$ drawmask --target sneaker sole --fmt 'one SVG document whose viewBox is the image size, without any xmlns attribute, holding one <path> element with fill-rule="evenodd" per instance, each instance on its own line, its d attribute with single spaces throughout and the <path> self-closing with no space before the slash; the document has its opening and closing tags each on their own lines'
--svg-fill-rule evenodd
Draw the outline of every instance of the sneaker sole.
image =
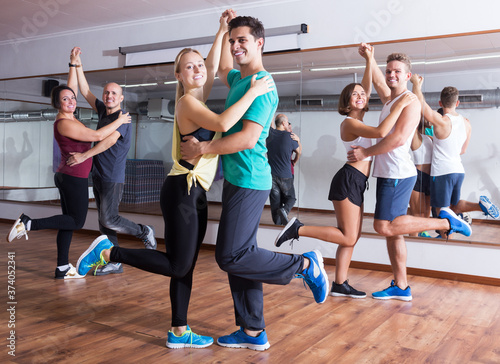
<svg viewBox="0 0 500 364">
<path fill-rule="evenodd" d="M 276 247 L 280 247 L 281 245 L 290 241 L 294 239 L 293 238 L 285 241 L 278 245 L 278 241 L 288 229 L 292 226 L 296 219 L 296 217 L 293 217 L 282 230 L 278 236 L 275 240 L 275 245 Z"/>
<path fill-rule="evenodd" d="M 111 274 L 119 274 L 123 273 L 123 269 L 119 269 L 121 270 L 110 271 L 102 273 L 104 272 L 96 272 L 95 276 L 103 276 Z"/>
<path fill-rule="evenodd" d="M 204 345 L 188 344 L 181 343 L 177 344 L 173 343 L 168 343 L 167 341 L 166 346 L 168 348 L 173 349 L 192 348 L 205 348 L 212 345 L 214 343 L 212 342 Z"/>
<path fill-rule="evenodd" d="M 366 298 L 366 294 L 364 295 L 355 295 L 345 294 L 334 292 L 330 292 L 330 294 L 328 295 L 335 297 L 343 297 L 358 298 L 363 299 L 361 298 Z"/>
<path fill-rule="evenodd" d="M 382 300 L 388 300 L 392 299 L 404 301 L 408 301 L 407 302 L 412 300 L 412 296 L 393 296 L 377 297 L 372 295 L 372 298 Z"/>
<path fill-rule="evenodd" d="M 231 348 L 244 348 L 253 350 L 258 351 L 264 351 L 270 348 L 270 345 L 268 341 L 266 344 L 260 345 L 246 343 L 236 344 L 237 343 L 232 344 L 220 343 L 217 339 L 217 343 L 219 346 Z"/>
<path fill-rule="evenodd" d="M 87 250 L 80 256 L 77 262 L 76 269 L 77 273 L 78 273 L 81 261 L 86 255 L 90 252 L 102 241 L 106 239 L 108 239 L 107 235 L 102 235 L 100 236 L 94 240 Z M 83 275 L 81 276 L 83 277 L 87 276 L 85 275 L 87 274 Z"/>
</svg>

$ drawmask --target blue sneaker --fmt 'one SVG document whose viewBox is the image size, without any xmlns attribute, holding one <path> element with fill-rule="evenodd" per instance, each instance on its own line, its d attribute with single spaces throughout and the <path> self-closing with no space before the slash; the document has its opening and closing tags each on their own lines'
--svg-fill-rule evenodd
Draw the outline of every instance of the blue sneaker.
<svg viewBox="0 0 500 364">
<path fill-rule="evenodd" d="M 108 239 L 107 235 L 101 235 L 93 241 L 89 248 L 82 254 L 78 260 L 76 269 L 79 275 L 85 276 L 91 268 L 102 265 L 106 265 L 108 262 L 105 261 L 102 256 L 102 251 L 113 247 L 113 244 Z"/>
<path fill-rule="evenodd" d="M 187 330 L 181 336 L 177 336 L 171 331 L 168 332 L 168 338 L 166 344 L 167 347 L 172 349 L 185 348 L 204 348 L 212 345 L 214 341 L 212 337 L 199 335 L 192 332 L 189 326 L 187 326 Z"/>
<path fill-rule="evenodd" d="M 264 329 L 257 337 L 253 337 L 248 335 L 244 332 L 243 328 L 241 328 L 230 335 L 226 335 L 218 338 L 217 344 L 224 347 L 235 348 L 246 348 L 254 350 L 261 351 L 267 350 L 270 346 L 267 338 L 267 334 Z"/>
<path fill-rule="evenodd" d="M 442 208 L 439 214 L 439 218 L 445 218 L 449 221 L 450 225 L 450 229 L 447 235 L 449 235 L 455 232 L 459 233 L 465 236 L 470 236 L 472 232 L 471 228 L 469 224 L 458 217 L 451 209 L 447 208 Z"/>
<path fill-rule="evenodd" d="M 481 208 L 485 215 L 490 216 L 495 219 L 498 219 L 500 214 L 499 212 L 499 208 L 490 201 L 488 197 L 484 196 L 480 196 L 480 199 L 479 204 Z"/>
<path fill-rule="evenodd" d="M 429 238 L 432 236 L 426 231 L 422 231 L 424 232 L 419 232 L 418 235 L 418 237 L 424 237 Z"/>
<path fill-rule="evenodd" d="M 404 290 L 395 285 L 395 280 L 391 280 L 391 285 L 387 288 L 381 291 L 371 293 L 373 298 L 382 300 L 395 299 L 405 301 L 412 301 L 411 289 L 409 286 Z"/>
<path fill-rule="evenodd" d="M 300 274 L 295 275 L 296 278 L 303 278 L 313 293 L 316 303 L 323 303 L 328 296 L 329 290 L 329 282 L 328 277 L 324 268 L 323 259 L 321 254 L 318 250 L 314 250 L 303 254 L 304 257 L 309 259 L 310 263 L 309 267 Z"/>
</svg>

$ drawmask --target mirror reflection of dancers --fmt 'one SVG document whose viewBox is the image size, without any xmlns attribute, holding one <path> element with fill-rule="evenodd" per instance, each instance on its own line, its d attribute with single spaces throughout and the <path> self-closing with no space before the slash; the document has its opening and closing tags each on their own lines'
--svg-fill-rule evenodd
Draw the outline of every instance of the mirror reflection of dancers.
<svg viewBox="0 0 500 364">
<path fill-rule="evenodd" d="M 175 76 L 178 80 L 177 89 L 172 152 L 174 164 L 162 187 L 160 200 L 165 226 L 165 236 L 166 252 L 147 249 L 128 249 L 114 246 L 104 235 L 95 240 L 79 259 L 77 267 L 79 273 L 85 275 L 92 267 L 106 264 L 110 261 L 127 264 L 146 271 L 171 277 L 170 284 L 170 296 L 172 311 L 171 329 L 168 333 L 166 346 L 173 349 L 186 347 L 203 348 L 213 344 L 213 337 L 194 334 L 187 323 L 187 314 L 192 286 L 194 268 L 207 226 L 207 203 L 206 192 L 210 187 L 215 175 L 218 163 L 218 156 L 214 153 L 191 159 L 182 159 L 180 153 L 180 142 L 184 136 L 191 135 L 202 141 L 220 138 L 220 132 L 227 130 L 236 123 L 257 97 L 274 89 L 274 84 L 268 76 L 258 80 L 253 78 L 249 89 L 240 101 L 219 115 L 209 110 L 204 103 L 208 98 L 220 60 L 222 38 L 227 31 L 228 14 L 220 18 L 220 27 L 205 63 L 200 53 L 190 48 L 183 49 L 176 57 L 175 66 Z"/>
<path fill-rule="evenodd" d="M 284 243 L 302 237 L 309 237 L 337 244 L 335 279 L 332 283 L 330 296 L 348 296 L 354 298 L 366 298 L 366 293 L 355 289 L 348 282 L 348 270 L 355 245 L 360 238 L 363 219 L 363 210 L 364 192 L 366 188 L 372 162 L 372 157 L 356 162 L 347 162 L 333 177 L 328 198 L 333 202 L 338 227 L 328 226 L 315 226 L 305 225 L 293 217 L 277 238 L 275 244 L 278 248 Z M 347 152 L 354 146 L 368 147 L 372 145 L 371 138 L 383 138 L 391 130 L 405 106 L 417 98 L 409 92 L 397 102 L 388 116 L 379 126 L 374 127 L 364 124 L 363 117 L 368 108 L 368 101 L 371 90 L 372 76 L 372 63 L 374 59 L 373 48 L 360 46 L 359 52 L 366 60 L 365 72 L 361 83 L 352 83 L 346 86 L 342 91 L 339 99 L 338 112 L 346 117 L 340 126 L 340 135 Z"/>
<path fill-rule="evenodd" d="M 88 209 L 88 178 L 92 165 L 92 160 L 90 159 L 76 166 L 67 166 L 67 161 L 71 156 L 71 152 L 85 152 L 91 148 L 91 142 L 102 141 L 124 123 L 130 123 L 130 115 L 122 114 L 117 120 L 98 130 L 88 128 L 74 117 L 78 89 L 77 78 L 75 67 L 70 67 L 68 78 L 68 85 L 61 85 L 54 88 L 51 95 L 51 104 L 58 112 L 54 126 L 54 135 L 61 153 L 60 163 L 54 176 L 55 184 L 59 191 L 62 211 L 62 215 L 58 215 L 46 218 L 33 219 L 22 213 L 12 227 L 7 238 L 9 242 L 16 238 L 24 236 L 28 239 L 27 232 L 45 229 L 57 229 L 57 266 L 55 273 L 55 279 L 63 279 L 82 278 L 77 273 L 75 268 L 69 262 L 69 252 L 73 231 L 81 229 L 85 222 Z"/>
<path fill-rule="evenodd" d="M 441 92 L 439 104 L 443 109 L 443 115 L 431 109 L 425 101 L 422 91 L 423 77 L 415 74 L 412 80 L 414 91 L 419 98 L 423 107 L 424 117 L 433 125 L 434 135 L 431 172 L 431 205 L 438 214 L 441 209 L 449 207 L 457 215 L 466 212 L 479 211 L 497 220 L 500 214 L 497 206 L 491 202 L 487 196 L 480 196 L 478 203 L 460 199 L 461 186 L 465 177 L 465 172 L 460 156 L 466 152 L 471 136 L 471 122 L 456 111 L 460 103 L 458 89 L 452 86 L 445 87 Z M 439 232 L 441 237 L 450 236 L 444 231 Z"/>
</svg>

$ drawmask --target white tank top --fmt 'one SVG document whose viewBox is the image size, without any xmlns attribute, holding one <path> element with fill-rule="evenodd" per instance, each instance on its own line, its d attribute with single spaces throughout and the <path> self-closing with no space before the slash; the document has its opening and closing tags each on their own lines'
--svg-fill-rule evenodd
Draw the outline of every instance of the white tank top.
<svg viewBox="0 0 500 364">
<path fill-rule="evenodd" d="M 447 138 L 443 139 L 434 138 L 434 143 L 431 170 L 431 176 L 440 176 L 452 173 L 465 173 L 460 154 L 464 143 L 467 137 L 465 125 L 465 119 L 460 115 L 445 114 L 451 120 L 452 126 L 450 134 Z"/>
<path fill-rule="evenodd" d="M 414 163 L 416 165 L 431 164 L 432 160 L 432 156 L 433 144 L 432 139 L 427 135 L 421 134 L 422 138 L 422 142 L 419 148 L 413 151 L 412 151 Z"/>
<path fill-rule="evenodd" d="M 348 152 L 352 150 L 351 146 L 356 145 L 354 146 L 359 146 L 364 148 L 368 148 L 372 146 L 372 140 L 369 138 L 361 137 L 361 136 L 352 141 L 342 141 L 346 150 L 346 152 Z M 372 157 L 371 156 L 364 159 L 362 160 L 365 161 L 371 161 Z M 347 118 L 353 119 L 355 118 L 348 117 Z"/>
<path fill-rule="evenodd" d="M 410 147 L 413 135 L 411 132 L 407 139 L 403 145 L 389 152 L 375 156 L 373 172 L 373 176 L 376 177 L 398 179 L 402 179 L 412 177 L 417 175 L 416 169 L 410 154 Z M 391 106 L 403 95 L 410 91 L 406 91 L 394 99 L 384 105 L 379 118 L 379 125 L 390 113 Z M 389 133 L 390 134 L 394 133 L 395 125 Z M 380 142 L 384 138 L 378 138 L 376 142 Z M 415 125 L 418 124 L 416 120 Z"/>
</svg>

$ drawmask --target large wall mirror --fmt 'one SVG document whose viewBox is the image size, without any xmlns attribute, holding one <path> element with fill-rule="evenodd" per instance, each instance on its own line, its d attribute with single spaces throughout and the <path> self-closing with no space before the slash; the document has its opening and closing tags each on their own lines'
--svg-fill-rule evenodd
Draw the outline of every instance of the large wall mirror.
<svg viewBox="0 0 500 364">
<path fill-rule="evenodd" d="M 280 97 L 279 112 L 288 115 L 294 132 L 300 136 L 304 153 L 295 169 L 296 209 L 292 212 L 307 220 L 310 212 L 323 214 L 322 224 L 335 224 L 333 208 L 327 196 L 332 176 L 344 164 L 346 157 L 339 135 L 339 125 L 344 118 L 337 113 L 338 95 L 348 83 L 362 80 L 364 62 L 354 46 L 266 55 L 264 61 L 267 70 L 273 73 Z M 477 201 L 480 195 L 490 196 L 492 200 L 500 202 L 500 162 L 498 136 L 500 132 L 500 67 L 500 32 L 398 42 L 390 42 L 375 45 L 375 56 L 378 64 L 383 66 L 387 55 L 393 52 L 405 52 L 413 59 L 413 71 L 424 76 L 424 93 L 431 107 L 438 109 L 439 93 L 444 86 L 455 86 L 460 90 L 461 103 L 458 111 L 472 122 L 472 138 L 466 154 L 461 157 L 467 174 L 462 189 L 462 199 Z M 55 115 L 45 91 L 56 82 L 65 83 L 67 75 L 62 74 L 0 81 L 0 149 L 2 153 L 0 160 L 1 199 L 16 201 L 44 201 L 58 199 L 53 180 L 54 151 L 52 128 Z M 162 161 L 164 170 L 168 172 L 171 165 L 171 144 L 173 101 L 175 94 L 173 65 L 168 64 L 85 73 L 95 95 L 100 97 L 105 82 L 113 81 L 125 86 L 125 109 L 133 114 L 134 143 L 128 155 L 129 159 Z M 472 213 L 474 219 L 472 240 L 483 239 L 493 243 L 499 224 L 485 224 L 481 213 Z M 375 204 L 375 179 L 370 178 L 370 188 L 365 194 L 365 216 L 364 228 L 368 233 L 373 231 L 371 220 Z M 227 91 L 220 81 L 216 81 L 208 105 L 214 110 L 221 112 Z M 96 127 L 97 119 L 83 98 L 78 97 L 78 118 L 92 127 Z M 381 103 L 373 92 L 365 122 L 371 125 L 377 125 Z M 215 183 L 208 196 L 211 201 L 220 201 L 221 181 Z M 479 234 L 484 228 L 488 233 Z"/>
</svg>

